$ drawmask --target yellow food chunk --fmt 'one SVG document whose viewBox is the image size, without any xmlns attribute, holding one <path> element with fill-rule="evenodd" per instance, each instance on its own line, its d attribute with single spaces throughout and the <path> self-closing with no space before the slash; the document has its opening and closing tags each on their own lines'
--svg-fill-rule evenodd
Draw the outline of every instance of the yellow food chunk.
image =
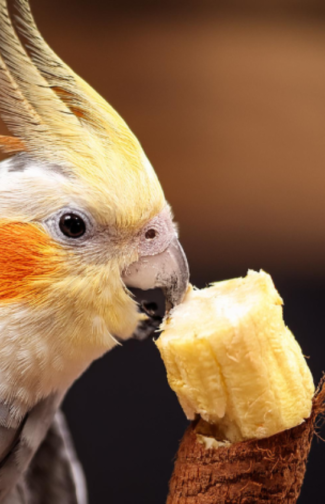
<svg viewBox="0 0 325 504">
<path fill-rule="evenodd" d="M 175 308 L 163 324 L 163 333 L 156 342 L 166 367 L 170 386 L 175 391 L 187 417 L 193 420 L 198 413 L 206 422 L 218 426 L 219 436 L 232 442 L 248 439 L 267 437 L 298 425 L 310 416 L 314 391 L 313 379 L 299 345 L 283 321 L 282 302 L 270 276 L 264 272 L 249 271 L 246 277 L 216 283 L 205 289 L 199 290 L 190 288 L 183 303 Z"/>
</svg>

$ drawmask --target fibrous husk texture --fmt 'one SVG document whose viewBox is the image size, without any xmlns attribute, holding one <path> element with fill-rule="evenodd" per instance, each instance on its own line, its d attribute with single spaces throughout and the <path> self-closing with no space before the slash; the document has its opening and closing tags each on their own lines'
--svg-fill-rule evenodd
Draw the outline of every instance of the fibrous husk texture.
<svg viewBox="0 0 325 504">
<path fill-rule="evenodd" d="M 198 439 L 195 421 L 190 425 L 184 436 L 179 448 L 173 474 L 170 483 L 170 492 L 166 504 L 292 504 L 296 503 L 300 493 L 306 469 L 306 464 L 313 436 L 315 432 L 317 419 L 324 411 L 325 387 L 324 377 L 314 396 L 312 414 L 303 424 L 265 439 L 244 441 L 227 446 L 215 448 L 208 448 Z"/>
</svg>

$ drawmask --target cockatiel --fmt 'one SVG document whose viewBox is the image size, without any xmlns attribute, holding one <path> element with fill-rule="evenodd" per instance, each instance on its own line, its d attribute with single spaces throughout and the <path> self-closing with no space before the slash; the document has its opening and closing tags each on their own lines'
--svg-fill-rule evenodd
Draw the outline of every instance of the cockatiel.
<svg viewBox="0 0 325 504">
<path fill-rule="evenodd" d="M 138 141 L 114 109 L 66 65 L 62 62 L 41 37 L 31 13 L 28 0 L 16 0 L 18 19 L 9 15 L 6 0 L 0 0 L 0 113 L 13 137 L 0 136 L 1 151 L 14 155 L 0 165 L 0 503 L 85 503 L 83 491 L 75 492 L 71 474 L 79 472 L 77 464 L 69 465 L 62 438 L 62 421 L 58 416 L 48 432 L 54 415 L 67 389 L 92 361 L 115 346 L 117 342 L 130 338 L 145 321 L 127 287 L 151 288 L 160 287 L 165 291 L 168 308 L 180 302 L 187 288 L 189 273 L 186 259 L 179 242 L 171 213 L 156 175 Z M 47 475 L 45 460 L 51 465 Z"/>
</svg>

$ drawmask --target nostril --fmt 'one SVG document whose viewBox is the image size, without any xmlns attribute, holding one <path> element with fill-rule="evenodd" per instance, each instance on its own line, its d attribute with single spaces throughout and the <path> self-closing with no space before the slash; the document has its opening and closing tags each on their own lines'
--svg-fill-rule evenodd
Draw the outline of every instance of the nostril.
<svg viewBox="0 0 325 504">
<path fill-rule="evenodd" d="M 146 239 L 151 240 L 155 238 L 157 234 L 156 230 L 154 229 L 148 229 L 150 230 L 146 231 L 145 236 Z"/>
</svg>

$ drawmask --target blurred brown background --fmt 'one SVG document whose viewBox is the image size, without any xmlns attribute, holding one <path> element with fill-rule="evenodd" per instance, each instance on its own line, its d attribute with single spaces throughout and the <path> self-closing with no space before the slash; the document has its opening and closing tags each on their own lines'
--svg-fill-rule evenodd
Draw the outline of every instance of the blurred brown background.
<svg viewBox="0 0 325 504">
<path fill-rule="evenodd" d="M 274 276 L 286 302 L 285 317 L 308 355 L 316 380 L 324 368 L 325 238 L 325 7 L 324 1 L 292 0 L 252 1 L 244 0 L 221 2 L 214 0 L 171 1 L 32 0 L 31 4 L 43 34 L 60 56 L 101 93 L 123 116 L 141 141 L 158 174 L 180 225 L 180 235 L 190 263 L 193 281 L 199 285 L 231 276 L 243 275 L 248 268 L 263 268 Z M 165 382 L 164 370 L 150 341 L 142 346 L 133 342 L 113 352 L 91 368 L 69 395 L 66 410 L 89 481 L 91 504 L 110 501 L 122 504 L 164 503 L 173 455 L 185 426 L 183 414 Z M 324 477 L 325 447 L 316 445 L 300 503 L 322 504 L 325 496 L 317 477 Z"/>
</svg>

